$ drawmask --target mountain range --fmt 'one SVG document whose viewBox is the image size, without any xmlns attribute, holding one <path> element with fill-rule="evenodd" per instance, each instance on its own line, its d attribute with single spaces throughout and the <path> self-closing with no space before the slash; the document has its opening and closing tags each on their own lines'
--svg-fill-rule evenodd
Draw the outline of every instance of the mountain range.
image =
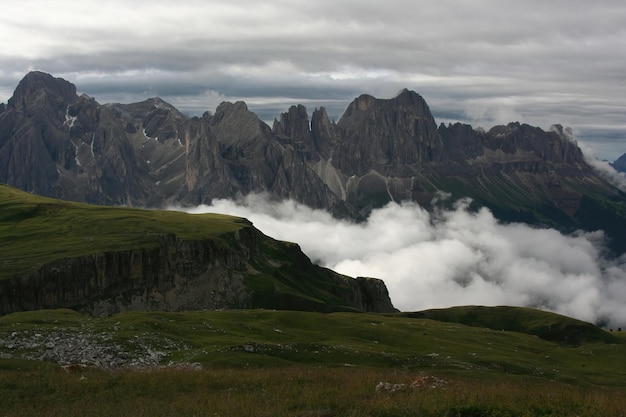
<svg viewBox="0 0 626 417">
<path fill-rule="evenodd" d="M 413 201 L 430 210 L 466 197 L 472 199 L 472 208 L 488 207 L 500 221 L 555 227 L 564 232 L 603 229 L 610 238 L 610 248 L 618 255 L 626 251 L 626 194 L 590 167 L 568 129 L 556 124 L 547 130 L 515 122 L 485 130 L 464 124 L 437 125 L 425 100 L 418 93 L 404 89 L 392 99 L 380 99 L 364 94 L 355 99 L 337 122 L 331 121 L 324 107 L 314 109 L 310 117 L 304 105 L 293 106 L 274 120 L 272 128 L 261 120 L 242 102 L 220 104 L 214 113 L 207 112 L 200 117 L 188 117 L 158 97 L 134 104 L 100 104 L 89 95 L 78 95 L 75 84 L 42 72 L 31 72 L 21 80 L 7 104 L 0 105 L 0 182 L 43 196 L 104 205 L 162 208 L 175 203 L 187 207 L 210 202 L 217 198 L 233 199 L 251 193 L 268 193 L 273 199 L 291 199 L 315 208 L 325 209 L 339 217 L 363 220 L 371 210 L 392 202 Z"/>
</svg>

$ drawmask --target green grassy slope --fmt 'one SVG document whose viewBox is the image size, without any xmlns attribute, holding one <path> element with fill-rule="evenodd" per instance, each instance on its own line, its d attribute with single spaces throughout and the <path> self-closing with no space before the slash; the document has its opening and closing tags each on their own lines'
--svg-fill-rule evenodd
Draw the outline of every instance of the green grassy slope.
<svg viewBox="0 0 626 417">
<path fill-rule="evenodd" d="M 173 211 L 136 209 L 119 207 L 111 208 L 50 199 L 23 192 L 0 184 L 0 279 L 23 274 L 34 270 L 46 263 L 64 258 L 129 249 L 153 248 L 159 245 L 159 235 L 174 234 L 185 240 L 200 240 L 215 237 L 251 225 L 247 220 L 230 216 L 215 214 L 192 215 Z"/>
<path fill-rule="evenodd" d="M 93 318 L 68 310 L 50 310 L 10 314 L 0 318 L 0 414 L 15 416 L 193 416 L 344 417 L 357 416 L 402 417 L 481 416 L 548 416 L 611 417 L 623 416 L 626 387 L 626 334 L 616 333 L 616 343 L 584 343 L 580 346 L 562 345 L 523 333 L 488 329 L 395 314 L 331 313 L 256 310 L 204 311 L 172 313 L 122 313 L 106 318 Z M 82 336 L 81 349 L 94 342 L 118 347 L 125 357 L 160 355 L 158 364 L 137 369 L 106 369 L 76 366 L 64 370 L 56 364 L 23 358 L 51 350 L 50 339 L 60 333 L 71 342 Z M 553 319 L 536 312 L 534 318 L 543 322 Z"/>
<path fill-rule="evenodd" d="M 543 339 L 556 342 L 563 345 L 579 345 L 585 343 L 616 343 L 616 336 L 601 329 L 589 323 L 552 313 L 529 308 L 501 306 L 497 307 L 469 306 L 462 306 L 444 309 L 435 309 L 412 313 L 404 313 L 408 317 L 429 319 L 497 330 L 513 331 L 537 336 Z"/>
<path fill-rule="evenodd" d="M 626 387 L 626 364 L 623 360 L 626 350 L 625 340 L 616 337 L 613 343 L 586 343 L 579 346 L 566 346 L 523 333 L 482 328 L 407 316 L 357 313 L 338 313 L 326 314 L 307 312 L 256 310 L 208 311 L 174 313 L 146 312 L 121 313 L 107 318 L 92 318 L 67 310 L 49 310 L 11 314 L 0 318 L 0 341 L 21 336 L 26 339 L 36 334 L 40 344 L 19 348 L 0 342 L 1 356 L 13 355 L 13 359 L 0 360 L 0 366 L 9 366 L 10 361 L 44 348 L 48 336 L 65 329 L 66 339 L 74 332 L 96 335 L 102 343 L 119 346 L 125 351 L 140 355 L 146 352 L 162 352 L 160 363 L 200 363 L 206 368 L 270 367 L 304 365 L 311 366 L 370 367 L 438 371 L 456 374 L 471 372 L 472 377 L 479 379 L 497 378 L 503 375 L 587 385 L 617 386 Z"/>
</svg>

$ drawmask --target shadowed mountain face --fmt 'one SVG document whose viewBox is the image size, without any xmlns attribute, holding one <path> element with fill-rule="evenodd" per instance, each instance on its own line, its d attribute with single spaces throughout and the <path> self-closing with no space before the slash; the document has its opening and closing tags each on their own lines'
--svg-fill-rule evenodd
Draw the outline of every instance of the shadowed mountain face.
<svg viewBox="0 0 626 417">
<path fill-rule="evenodd" d="M 34 71 L 24 78 L 0 115 L 0 181 L 18 188 L 51 197 L 102 204 L 158 207 L 174 201 L 190 204 L 208 203 L 214 198 L 227 198 L 252 192 L 268 192 L 278 198 L 292 198 L 318 208 L 329 208 L 339 213 L 348 214 L 347 206 L 329 190 L 318 176 L 300 160 L 292 147 L 281 145 L 266 125 L 242 103 L 223 103 L 212 116 L 207 113 L 203 118 L 189 118 L 158 98 L 127 105 L 117 104 L 101 105 L 88 96 L 76 96 L 75 87 L 67 81 Z"/>
<path fill-rule="evenodd" d="M 622 154 L 612 165 L 618 172 L 626 172 L 626 154 Z"/>
<path fill-rule="evenodd" d="M 378 99 L 364 94 L 354 100 L 337 123 L 330 122 L 325 108 L 314 109 L 310 117 L 305 106 L 293 106 L 276 120 L 271 129 L 242 103 L 222 103 L 213 114 L 205 113 L 201 118 L 185 116 L 167 103 L 157 98 L 134 104 L 100 104 L 88 96 L 76 96 L 76 88 L 69 82 L 38 72 L 31 72 L 20 83 L 6 106 L 0 107 L 0 182 L 47 196 L 99 204 L 161 207 L 173 202 L 188 205 L 208 203 L 215 198 L 233 198 L 253 192 L 266 192 L 276 199 L 292 199 L 316 208 L 324 208 L 339 216 L 359 219 L 391 201 L 414 201 L 429 209 L 441 191 L 452 196 L 448 201 L 470 196 L 475 207 L 487 205 L 500 220 L 552 226 L 564 231 L 604 229 L 612 239 L 612 248 L 620 253 L 626 251 L 626 195 L 596 174 L 584 160 L 581 151 L 564 128 L 556 124 L 548 131 L 516 122 L 483 131 L 461 124 L 437 126 L 423 97 L 406 89 L 392 99 Z"/>
</svg>

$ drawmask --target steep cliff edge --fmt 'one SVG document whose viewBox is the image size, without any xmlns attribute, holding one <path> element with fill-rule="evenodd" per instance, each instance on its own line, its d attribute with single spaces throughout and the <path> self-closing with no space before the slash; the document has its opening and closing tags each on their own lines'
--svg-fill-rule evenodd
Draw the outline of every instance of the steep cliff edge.
<svg viewBox="0 0 626 417">
<path fill-rule="evenodd" d="M 297 245 L 274 240 L 264 235 L 244 219 L 219 215 L 192 215 L 175 212 L 92 206 L 42 198 L 0 184 L 0 313 L 49 308 L 70 308 L 96 315 L 105 315 L 128 310 L 142 311 L 155 310 L 171 311 L 228 308 L 264 308 L 321 311 L 352 310 L 386 312 L 395 311 L 383 282 L 375 279 L 353 279 L 315 265 L 302 253 Z"/>
</svg>

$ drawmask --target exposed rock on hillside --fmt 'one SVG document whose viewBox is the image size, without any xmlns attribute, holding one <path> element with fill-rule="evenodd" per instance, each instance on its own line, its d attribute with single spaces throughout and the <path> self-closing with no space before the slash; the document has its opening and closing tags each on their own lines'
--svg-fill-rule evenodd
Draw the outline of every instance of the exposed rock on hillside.
<svg viewBox="0 0 626 417">
<path fill-rule="evenodd" d="M 171 311 L 234 308 L 265 308 L 316 311 L 358 310 L 373 312 L 395 312 L 386 287 L 381 280 L 370 278 L 350 278 L 311 264 L 299 262 L 299 275 L 290 265 L 291 259 L 274 260 L 255 246 L 255 233 L 251 229 L 235 237 L 235 242 L 228 244 L 222 241 L 186 242 L 171 236 L 164 236 L 160 248 L 106 253 L 67 259 L 46 265 L 33 274 L 17 278 L 0 280 L 0 314 L 29 310 L 56 308 L 69 308 L 95 315 L 107 315 L 122 311 Z M 275 285 L 256 269 L 274 269 Z M 299 287 L 309 288 L 310 293 L 301 293 L 287 288 L 300 278 Z M 275 290 L 258 289 L 255 280 L 278 286 Z M 287 291 L 283 294 L 278 288 L 282 288 Z"/>
<path fill-rule="evenodd" d="M 239 239 L 233 247 L 220 239 L 203 242 L 184 242 L 174 236 L 164 235 L 157 249 L 141 249 L 97 254 L 60 260 L 43 266 L 35 273 L 17 279 L 0 281 L 2 291 L 0 307 L 3 314 L 16 311 L 52 308 L 70 308 L 98 315 L 108 315 L 119 311 L 134 310 L 138 311 L 155 310 L 176 311 L 181 310 L 250 307 L 251 299 L 250 291 L 245 287 L 243 271 L 251 256 L 250 249 L 255 247 L 254 242 Z"/>
</svg>

